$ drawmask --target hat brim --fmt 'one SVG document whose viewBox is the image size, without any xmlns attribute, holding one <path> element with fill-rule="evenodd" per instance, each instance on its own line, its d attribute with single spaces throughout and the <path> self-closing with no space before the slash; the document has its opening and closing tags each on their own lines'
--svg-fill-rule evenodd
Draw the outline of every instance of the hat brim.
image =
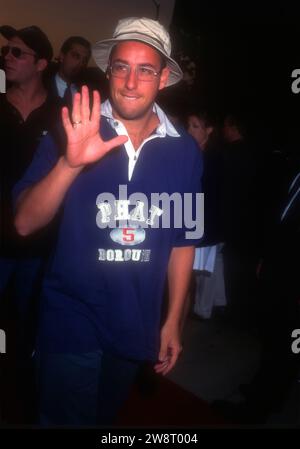
<svg viewBox="0 0 300 449">
<path fill-rule="evenodd" d="M 113 47 L 118 43 L 129 40 L 138 41 L 143 43 L 149 45 L 157 50 L 165 57 L 167 66 L 170 70 L 170 72 L 166 87 L 173 85 L 180 81 L 182 79 L 183 75 L 182 71 L 176 61 L 166 54 L 160 46 L 152 39 L 147 37 L 140 38 L 139 35 L 135 36 L 134 37 L 131 33 L 130 37 L 125 35 L 121 38 L 117 38 L 100 41 L 95 44 L 92 49 L 92 54 L 95 61 L 99 68 L 104 72 L 106 72 L 108 64 L 110 54 Z"/>
</svg>

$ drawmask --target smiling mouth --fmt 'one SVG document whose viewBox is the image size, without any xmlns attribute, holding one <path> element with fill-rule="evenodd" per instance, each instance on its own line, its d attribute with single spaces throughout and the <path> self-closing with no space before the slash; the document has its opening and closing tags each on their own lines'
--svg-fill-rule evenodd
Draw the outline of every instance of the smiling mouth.
<svg viewBox="0 0 300 449">
<path fill-rule="evenodd" d="M 140 97 L 134 96 L 129 96 L 125 94 L 124 93 L 123 97 L 128 100 L 133 101 L 134 100 L 136 100 Z"/>
</svg>

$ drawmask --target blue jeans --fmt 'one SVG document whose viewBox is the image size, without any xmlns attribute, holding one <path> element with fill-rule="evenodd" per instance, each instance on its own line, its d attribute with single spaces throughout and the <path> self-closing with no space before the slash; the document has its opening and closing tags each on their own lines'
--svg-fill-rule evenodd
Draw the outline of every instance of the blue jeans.
<svg viewBox="0 0 300 449">
<path fill-rule="evenodd" d="M 36 353 L 38 404 L 38 420 L 40 425 L 45 427 L 52 426 L 83 426 L 112 425 L 120 408 L 127 397 L 131 386 L 134 381 L 140 362 L 123 359 L 98 351 L 82 354 L 50 354 Z"/>
</svg>

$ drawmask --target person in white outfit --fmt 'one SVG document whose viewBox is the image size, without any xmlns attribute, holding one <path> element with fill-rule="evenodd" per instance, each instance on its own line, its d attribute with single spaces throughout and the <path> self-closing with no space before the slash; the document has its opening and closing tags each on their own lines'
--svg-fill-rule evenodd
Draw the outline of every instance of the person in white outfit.
<svg viewBox="0 0 300 449">
<path fill-rule="evenodd" d="M 213 312 L 214 306 L 226 306 L 226 301 L 223 271 L 222 238 L 222 231 L 220 228 L 221 221 L 218 216 L 221 197 L 221 157 L 219 149 L 216 143 L 217 139 L 216 132 L 216 124 L 214 120 L 207 111 L 198 111 L 189 114 L 187 118 L 187 130 L 194 137 L 203 153 L 204 162 L 203 187 L 205 197 L 204 216 L 205 224 L 204 237 L 200 247 L 196 249 L 194 264 L 195 278 L 195 294 L 193 308 L 195 314 L 204 319 L 210 318 Z"/>
</svg>

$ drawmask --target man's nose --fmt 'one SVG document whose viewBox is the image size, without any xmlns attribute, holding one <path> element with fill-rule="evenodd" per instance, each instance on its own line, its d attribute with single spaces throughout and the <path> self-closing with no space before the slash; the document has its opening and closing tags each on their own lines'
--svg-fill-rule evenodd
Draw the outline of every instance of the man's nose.
<svg viewBox="0 0 300 449">
<path fill-rule="evenodd" d="M 9 52 L 4 56 L 4 61 L 10 60 L 14 58 L 13 57 L 11 50 L 7 51 Z"/>
<path fill-rule="evenodd" d="M 126 87 L 131 90 L 136 88 L 138 82 L 137 73 L 135 69 L 131 68 L 127 76 L 126 81 Z"/>
</svg>

